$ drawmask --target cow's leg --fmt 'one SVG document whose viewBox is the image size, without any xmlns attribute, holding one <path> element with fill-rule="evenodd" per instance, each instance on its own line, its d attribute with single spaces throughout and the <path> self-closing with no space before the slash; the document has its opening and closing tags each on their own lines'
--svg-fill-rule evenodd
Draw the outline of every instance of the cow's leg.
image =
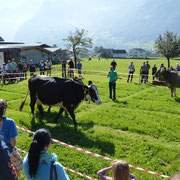
<svg viewBox="0 0 180 180">
<path fill-rule="evenodd" d="M 44 117 L 43 106 L 39 104 L 37 105 L 40 113 L 41 117 Z"/>
<path fill-rule="evenodd" d="M 174 97 L 176 97 L 176 88 L 174 88 Z"/>
<path fill-rule="evenodd" d="M 74 123 L 74 127 L 77 127 L 77 123 L 75 119 L 75 117 L 74 110 L 71 108 L 69 108 L 67 109 L 69 113 L 72 118 Z"/>
<path fill-rule="evenodd" d="M 30 96 L 31 100 L 30 104 L 32 116 L 32 118 L 36 117 L 34 115 L 34 109 L 36 101 L 36 92 L 30 91 Z"/>
<path fill-rule="evenodd" d="M 174 90 L 171 86 L 171 97 L 173 97 L 173 92 Z"/>
<path fill-rule="evenodd" d="M 55 122 L 56 124 L 59 117 L 64 111 L 64 109 L 62 108 L 60 108 L 59 112 L 55 118 L 54 120 L 54 124 Z"/>
<path fill-rule="evenodd" d="M 52 106 L 49 106 L 48 111 L 49 113 Z"/>
</svg>

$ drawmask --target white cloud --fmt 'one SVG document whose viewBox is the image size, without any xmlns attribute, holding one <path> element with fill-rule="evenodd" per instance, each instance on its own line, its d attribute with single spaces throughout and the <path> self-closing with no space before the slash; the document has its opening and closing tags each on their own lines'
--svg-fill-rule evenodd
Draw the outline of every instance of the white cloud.
<svg viewBox="0 0 180 180">
<path fill-rule="evenodd" d="M 148 15 L 143 18 L 145 19 L 149 19 L 153 16 L 152 15 Z"/>
</svg>

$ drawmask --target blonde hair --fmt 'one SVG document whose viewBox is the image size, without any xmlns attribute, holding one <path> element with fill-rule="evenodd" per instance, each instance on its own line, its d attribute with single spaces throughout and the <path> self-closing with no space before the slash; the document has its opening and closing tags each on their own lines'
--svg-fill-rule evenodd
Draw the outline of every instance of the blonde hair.
<svg viewBox="0 0 180 180">
<path fill-rule="evenodd" d="M 115 180 L 129 180 L 129 174 L 130 176 L 129 171 L 129 166 L 127 162 L 122 160 L 118 160 L 120 161 L 116 161 L 112 163 L 112 179 Z"/>
</svg>

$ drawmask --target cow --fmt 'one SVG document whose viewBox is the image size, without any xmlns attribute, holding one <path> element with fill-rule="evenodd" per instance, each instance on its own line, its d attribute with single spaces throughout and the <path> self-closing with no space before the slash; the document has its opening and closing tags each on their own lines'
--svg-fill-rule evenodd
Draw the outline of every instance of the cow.
<svg viewBox="0 0 180 180">
<path fill-rule="evenodd" d="M 42 104 L 47 105 L 50 107 L 53 106 L 60 106 L 60 109 L 54 121 L 56 124 L 59 117 L 63 112 L 64 110 L 69 113 L 73 120 L 75 128 L 76 126 L 77 128 L 77 123 L 75 119 L 75 116 L 74 111 L 78 106 L 84 99 L 89 100 L 97 104 L 101 104 L 102 102 L 101 98 L 99 97 L 98 90 L 95 84 L 90 84 L 92 85 L 87 86 L 79 82 L 64 78 L 52 77 L 36 75 L 29 79 L 28 84 L 29 87 L 26 96 L 21 104 L 20 108 L 20 112 L 21 111 L 29 93 L 30 91 L 30 102 L 31 112 L 34 119 L 34 107 L 37 102 L 37 106 L 42 117 L 44 116 Z"/>
<path fill-rule="evenodd" d="M 173 93 L 176 98 L 176 88 L 180 88 L 180 72 L 176 71 L 171 71 L 164 69 L 166 68 L 161 68 L 156 72 L 155 77 L 156 77 L 160 80 L 162 81 L 162 80 L 166 82 L 166 84 L 171 90 L 171 95 L 173 98 Z"/>
</svg>

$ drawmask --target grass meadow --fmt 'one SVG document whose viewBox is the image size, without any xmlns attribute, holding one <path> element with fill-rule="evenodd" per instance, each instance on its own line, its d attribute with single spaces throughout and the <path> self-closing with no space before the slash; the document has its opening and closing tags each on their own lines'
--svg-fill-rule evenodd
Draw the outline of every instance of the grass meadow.
<svg viewBox="0 0 180 180">
<path fill-rule="evenodd" d="M 30 96 L 27 100 L 21 113 L 18 108 L 26 94 L 28 87 L 28 81 L 25 80 L 15 84 L 6 85 L 0 88 L 0 98 L 5 99 L 8 103 L 8 107 L 6 116 L 14 119 L 17 125 L 33 131 L 39 128 L 45 127 L 49 129 L 53 138 L 86 150 L 114 159 L 120 159 L 128 161 L 129 164 L 169 176 L 173 176 L 179 172 L 180 168 L 180 89 L 177 89 L 177 97 L 173 99 L 170 95 L 170 90 L 164 86 L 155 86 L 151 84 L 152 78 L 150 75 L 148 84 L 139 84 L 139 76 L 135 75 L 132 83 L 127 83 L 127 74 L 118 74 L 123 79 L 118 79 L 116 87 L 116 91 L 117 101 L 113 101 L 109 98 L 108 81 L 107 74 L 112 59 L 93 59 L 90 61 L 82 58 L 84 83 L 87 84 L 90 79 L 97 85 L 103 103 L 98 105 L 84 101 L 75 111 L 77 121 L 79 125 L 77 129 L 74 129 L 73 122 L 69 115 L 63 113 L 59 119 L 57 124 L 52 123 L 58 111 L 58 107 L 53 107 L 50 113 L 47 112 L 48 107 L 44 106 L 45 115 L 44 119 L 40 119 L 39 113 L 36 106 L 35 111 L 36 117 L 33 121 L 30 112 Z M 96 172 L 101 169 L 110 165 L 110 162 L 63 146 L 52 142 L 49 152 L 57 153 L 59 162 L 66 167 L 98 179 Z M 26 151 L 28 151 L 32 138 L 28 133 L 18 130 L 17 147 Z M 130 171 L 140 180 L 159 180 L 163 178 L 130 168 Z M 117 73 L 128 73 L 128 66 L 131 60 L 129 59 L 117 59 Z M 162 62 L 167 66 L 167 60 L 162 58 L 153 58 L 148 60 L 151 66 L 156 63 L 158 68 Z M 56 76 L 61 77 L 61 65 L 54 65 L 52 76 Z M 140 67 L 144 60 L 133 60 L 136 69 L 135 74 L 139 74 Z M 66 171 L 71 179 L 75 180 L 82 179 L 86 179 L 74 174 Z M 174 67 L 178 60 L 170 60 Z M 19 179 L 26 179 L 21 171 Z M 22 153 L 20 153 L 22 157 L 26 156 Z M 111 176 L 111 172 L 107 175 Z"/>
</svg>

